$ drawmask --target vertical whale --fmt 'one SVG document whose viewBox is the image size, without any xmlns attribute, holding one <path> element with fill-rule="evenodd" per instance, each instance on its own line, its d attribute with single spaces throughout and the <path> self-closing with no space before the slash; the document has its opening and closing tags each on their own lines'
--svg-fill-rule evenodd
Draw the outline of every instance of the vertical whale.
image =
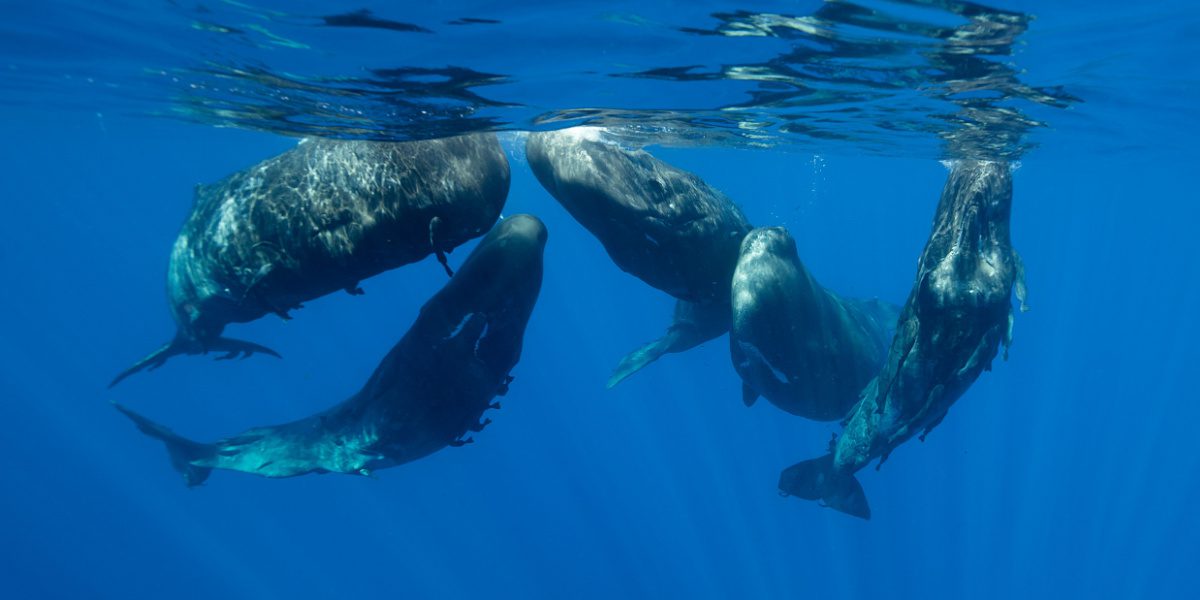
<svg viewBox="0 0 1200 600">
<path fill-rule="evenodd" d="M 864 493 L 854 474 L 875 458 L 885 460 L 894 449 L 919 433 L 922 437 L 942 421 L 950 407 L 991 364 L 1001 345 L 1009 344 L 1013 314 L 1011 297 L 1016 284 L 1018 300 L 1023 299 L 1022 266 L 1009 238 L 1012 191 L 1010 165 L 1002 162 L 963 160 L 953 163 L 936 212 L 932 231 L 919 260 L 915 283 L 901 314 L 884 368 L 867 386 L 845 422 L 843 433 L 831 444 L 830 454 L 790 466 L 782 472 L 778 488 L 787 494 L 823 502 L 834 509 L 867 519 L 871 512 Z"/>
<path fill-rule="evenodd" d="M 609 380 L 610 388 L 664 354 L 684 351 L 724 333 L 729 329 L 729 287 L 742 239 L 751 227 L 739 208 L 728 198 L 695 175 L 672 166 L 641 150 L 629 150 L 604 139 L 597 128 L 579 128 L 529 134 L 526 146 L 527 161 L 540 183 L 572 216 L 601 242 L 613 262 L 622 270 L 677 299 L 674 319 L 666 335 L 625 356 Z"/>
<path fill-rule="evenodd" d="M 760 395 L 788 413 L 816 420 L 842 419 L 858 399 L 860 391 L 881 368 L 898 310 L 882 301 L 845 299 L 821 286 L 800 261 L 794 238 L 782 227 L 754 228 L 743 241 L 731 288 L 732 321 L 730 347 L 734 367 L 744 381 L 743 399 L 748 406 Z"/>
</svg>

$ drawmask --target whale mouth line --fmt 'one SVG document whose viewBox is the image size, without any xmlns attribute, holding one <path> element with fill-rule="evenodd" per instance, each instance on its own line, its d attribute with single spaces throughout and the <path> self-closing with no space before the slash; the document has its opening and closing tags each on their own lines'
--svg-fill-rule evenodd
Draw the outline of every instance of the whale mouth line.
<svg viewBox="0 0 1200 600">
<path fill-rule="evenodd" d="M 490 327 L 490 321 L 485 321 L 483 328 L 480 333 L 478 338 L 475 341 L 473 350 L 473 354 L 476 358 L 480 358 L 479 354 L 481 345 L 489 333 Z"/>
<path fill-rule="evenodd" d="M 751 361 L 755 361 L 766 366 L 776 380 L 785 385 L 790 383 L 790 379 L 785 372 L 780 370 L 770 362 L 756 346 L 740 339 L 738 342 L 740 348 L 746 355 L 748 359 L 747 364 Z"/>
<path fill-rule="evenodd" d="M 442 338 L 443 341 L 448 341 L 457 337 L 467 325 L 469 321 L 479 313 L 473 312 L 467 312 L 462 317 L 447 335 Z"/>
</svg>

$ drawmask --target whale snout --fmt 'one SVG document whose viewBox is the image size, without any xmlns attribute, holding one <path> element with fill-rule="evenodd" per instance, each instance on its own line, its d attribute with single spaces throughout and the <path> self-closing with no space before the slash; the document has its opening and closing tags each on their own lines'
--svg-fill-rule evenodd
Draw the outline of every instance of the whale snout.
<svg viewBox="0 0 1200 600">
<path fill-rule="evenodd" d="M 741 254 L 749 256 L 755 256 L 763 254 L 769 254 L 785 256 L 789 254 L 793 255 L 797 253 L 795 241 L 786 228 L 778 226 L 772 227 L 760 227 L 751 230 L 742 241 Z"/>
<path fill-rule="evenodd" d="M 959 206 L 976 208 L 979 212 L 977 218 L 991 222 L 1007 221 L 1011 209 L 1012 189 L 1012 167 L 1008 163 L 995 161 L 960 160 L 953 164 L 947 189 L 953 192 L 955 196 L 960 198 Z"/>
<path fill-rule="evenodd" d="M 548 232 L 543 222 L 535 216 L 527 214 L 517 214 L 503 220 L 500 225 L 500 232 L 502 236 L 508 239 L 525 241 L 532 244 L 536 244 L 539 248 L 544 246 L 548 237 Z"/>
<path fill-rule="evenodd" d="M 760 243 L 770 243 L 772 244 L 785 243 L 792 238 L 787 229 L 781 226 L 772 226 L 768 227 L 761 227 L 755 228 L 748 233 L 745 239 Z"/>
</svg>

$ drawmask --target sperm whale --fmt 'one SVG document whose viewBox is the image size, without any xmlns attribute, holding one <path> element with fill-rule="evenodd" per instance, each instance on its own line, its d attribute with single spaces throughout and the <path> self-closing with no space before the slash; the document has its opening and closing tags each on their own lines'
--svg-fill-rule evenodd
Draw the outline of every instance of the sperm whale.
<svg viewBox="0 0 1200 600">
<path fill-rule="evenodd" d="M 262 345 L 221 336 L 227 324 L 252 321 L 270 313 L 285 318 L 303 303 L 338 290 L 359 294 L 359 281 L 436 253 L 449 273 L 445 253 L 487 231 L 497 221 L 507 197 L 510 181 L 509 165 L 495 135 L 488 133 L 433 140 L 401 142 L 308 139 L 286 152 L 209 185 L 197 186 L 194 206 L 174 244 L 167 269 L 167 297 L 178 330 L 172 340 L 119 374 L 109 387 L 144 369 L 156 369 L 174 355 L 224 352 L 223 359 L 259 353 L 279 355 Z"/>
</svg>

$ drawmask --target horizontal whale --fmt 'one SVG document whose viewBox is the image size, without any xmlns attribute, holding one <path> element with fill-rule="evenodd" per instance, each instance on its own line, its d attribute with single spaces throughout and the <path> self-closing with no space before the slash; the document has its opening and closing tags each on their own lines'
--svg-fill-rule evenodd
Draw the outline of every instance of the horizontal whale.
<svg viewBox="0 0 1200 600">
<path fill-rule="evenodd" d="M 761 395 L 780 408 L 795 415 L 822 421 L 842 419 L 858 399 L 860 391 L 881 368 L 899 309 L 881 301 L 845 299 L 821 286 L 800 261 L 794 238 L 782 227 L 754 228 L 743 241 L 731 288 L 732 326 L 730 332 L 731 359 L 743 382 L 743 400 L 749 406 Z"/>
<path fill-rule="evenodd" d="M 1010 168 L 1007 163 L 964 160 L 953 164 L 936 212 L 930 236 L 919 260 L 916 281 L 900 316 L 884 367 L 866 388 L 845 422 L 843 433 L 830 444 L 830 454 L 793 465 L 782 472 L 778 488 L 786 494 L 824 502 L 828 507 L 866 519 L 871 514 L 863 489 L 854 474 L 876 457 L 882 463 L 895 448 L 919 433 L 923 437 L 943 420 L 951 406 L 984 371 L 989 369 L 1002 343 L 1006 348 L 1011 340 L 1013 287 L 1024 309 L 1021 261 L 1010 243 L 1012 188 Z"/>
<path fill-rule="evenodd" d="M 167 271 L 167 291 L 170 310 L 178 328 L 174 339 L 118 375 L 109 387 L 140 370 L 157 368 L 173 355 L 225 351 L 225 358 L 261 352 L 279 356 L 263 346 L 220 336 L 227 324 L 253 321 L 271 312 L 287 319 L 289 311 L 305 302 L 341 289 L 360 294 L 359 281 L 435 254 L 449 272 L 444 253 L 486 232 L 500 215 L 511 183 L 508 163 L 495 135 L 489 133 L 402 143 L 314 139 L 302 141 L 297 147 L 210 185 L 197 186 L 194 205 L 173 246 Z"/>
<path fill-rule="evenodd" d="M 681 352 L 727 332 L 729 325 L 729 287 L 742 239 L 752 228 L 737 205 L 693 174 L 670 165 L 641 150 L 628 150 L 603 138 L 601 129 L 583 127 L 559 131 L 531 133 L 526 142 L 526 159 L 541 185 L 581 224 L 598 239 L 617 267 L 677 299 L 675 318 L 666 335 L 624 357 L 607 384 L 613 386 L 667 352 Z"/>
<path fill-rule="evenodd" d="M 479 421 L 486 410 L 499 407 L 491 401 L 507 391 L 511 371 L 520 358 L 524 333 L 541 288 L 546 229 L 536 217 L 521 214 L 501 221 L 478 245 L 447 284 L 423 306 L 413 326 L 389 352 L 360 391 L 331 409 L 294 422 L 252 429 L 210 444 L 188 440 L 120 405 L 116 406 L 143 432 L 165 443 L 173 466 L 191 487 L 203 483 L 214 468 L 277 478 L 328 472 L 366 475 L 375 470 L 414 461 L 447 446 L 459 446 L 472 440 L 463 436 L 482 429 L 490 420 Z"/>
</svg>

